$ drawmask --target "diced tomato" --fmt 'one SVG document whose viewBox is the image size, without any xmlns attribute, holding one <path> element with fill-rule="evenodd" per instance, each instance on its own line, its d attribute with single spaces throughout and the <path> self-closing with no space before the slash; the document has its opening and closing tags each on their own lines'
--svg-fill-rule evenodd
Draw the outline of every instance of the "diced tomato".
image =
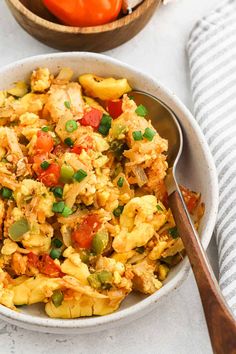
<svg viewBox="0 0 236 354">
<path fill-rule="evenodd" d="M 60 167 L 58 164 L 54 163 L 52 163 L 48 168 L 41 173 L 40 174 L 38 177 L 38 179 L 48 187 L 52 187 L 57 185 L 59 184 L 60 174 Z"/>
<path fill-rule="evenodd" d="M 117 118 L 123 113 L 122 108 L 122 100 L 120 99 L 116 100 L 107 101 L 106 106 L 106 108 L 110 115 L 113 119 Z"/>
<path fill-rule="evenodd" d="M 94 108 L 90 108 L 92 109 L 87 112 L 86 112 L 81 120 L 79 120 L 79 123 L 84 126 L 90 126 L 95 129 L 98 129 L 101 120 L 103 115 L 103 112 L 97 109 Z"/>
<path fill-rule="evenodd" d="M 38 154 L 33 157 L 33 169 L 37 175 L 39 175 L 44 172 L 43 171 L 41 167 L 42 166 L 40 166 L 43 161 L 48 160 L 48 154 Z"/>
<path fill-rule="evenodd" d="M 40 129 L 37 133 L 36 150 L 37 154 L 39 154 L 48 153 L 52 151 L 54 145 L 54 141 L 51 135 L 47 132 L 45 132 L 41 130 Z"/>
<path fill-rule="evenodd" d="M 40 256 L 37 255 L 32 252 L 26 255 L 28 259 L 27 262 L 28 265 L 38 269 L 40 273 L 44 274 L 50 277 L 62 277 L 65 273 L 61 272 L 60 267 L 56 265 L 52 258 L 47 254 Z"/>
<path fill-rule="evenodd" d="M 184 187 L 181 186 L 180 188 L 185 202 L 188 210 L 191 214 L 193 212 L 197 205 L 200 197 L 200 194 L 193 192 Z"/>
<path fill-rule="evenodd" d="M 76 153 L 76 154 L 80 155 L 82 151 L 84 148 L 85 147 L 80 146 L 76 145 L 78 146 L 74 146 L 71 150 L 72 153 Z"/>
<path fill-rule="evenodd" d="M 34 268 L 38 268 L 39 264 L 39 257 L 35 254 L 33 252 L 29 252 L 31 253 L 27 254 L 28 261 L 28 265 L 34 267 Z"/>
<path fill-rule="evenodd" d="M 93 236 L 98 230 L 100 228 L 101 224 L 97 215 L 95 214 L 88 214 L 74 232 L 72 234 L 72 239 L 76 248 L 83 248 L 87 249 L 91 248 Z"/>
<path fill-rule="evenodd" d="M 44 274 L 50 277 L 60 277 L 64 276 L 64 274 L 60 269 L 60 268 L 53 260 L 48 254 L 44 254 L 41 258 L 39 263 L 39 267 L 38 268 L 40 273 Z"/>
</svg>

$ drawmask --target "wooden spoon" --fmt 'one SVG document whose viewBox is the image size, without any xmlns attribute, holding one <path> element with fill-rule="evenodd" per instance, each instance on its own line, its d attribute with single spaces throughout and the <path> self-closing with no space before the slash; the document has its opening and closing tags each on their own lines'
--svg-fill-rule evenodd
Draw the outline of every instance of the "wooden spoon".
<svg viewBox="0 0 236 354">
<path fill-rule="evenodd" d="M 168 139 L 168 157 L 169 171 L 165 182 L 167 187 L 169 205 L 172 211 L 176 225 L 185 247 L 196 280 L 204 310 L 212 346 L 214 353 L 219 354 L 236 354 L 236 323 L 221 293 L 219 286 L 196 231 L 191 220 L 176 180 L 175 173 L 177 164 L 183 148 L 183 138 L 182 131 L 174 112 L 158 99 L 146 93 L 138 91 L 133 91 L 132 94 L 136 103 L 145 105 L 149 112 L 149 116 L 153 125 L 162 137 Z"/>
</svg>

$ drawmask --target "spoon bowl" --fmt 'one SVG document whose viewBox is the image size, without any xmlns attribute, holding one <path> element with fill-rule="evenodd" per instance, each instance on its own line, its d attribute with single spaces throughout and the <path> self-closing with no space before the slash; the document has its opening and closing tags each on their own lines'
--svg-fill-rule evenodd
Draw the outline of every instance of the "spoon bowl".
<svg viewBox="0 0 236 354">
<path fill-rule="evenodd" d="M 236 354 L 236 323 L 222 295 L 216 279 L 189 214 L 182 195 L 179 188 L 175 174 L 177 165 L 183 149 L 183 136 L 181 128 L 177 118 L 170 108 L 154 96 L 140 91 L 133 91 L 132 95 L 137 104 L 143 104 L 149 112 L 147 118 L 151 120 L 153 126 L 162 137 L 168 140 L 167 160 L 169 167 L 165 182 L 166 187 L 168 194 L 168 203 L 173 215 L 177 228 L 185 247 L 186 252 L 190 261 L 200 294 L 210 337 L 213 350 L 215 354 Z"/>
</svg>

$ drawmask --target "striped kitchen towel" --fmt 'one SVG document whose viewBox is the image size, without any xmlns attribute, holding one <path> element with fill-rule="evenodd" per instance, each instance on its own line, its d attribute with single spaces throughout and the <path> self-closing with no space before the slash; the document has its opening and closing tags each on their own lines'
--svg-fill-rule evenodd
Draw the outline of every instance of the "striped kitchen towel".
<svg viewBox="0 0 236 354">
<path fill-rule="evenodd" d="M 191 33 L 187 47 L 189 60 L 192 94 L 195 116 L 208 142 L 217 168 L 220 194 L 220 200 L 218 218 L 215 230 L 219 260 L 219 281 L 224 297 L 236 316 L 236 0 L 228 0 L 220 3 L 219 7 L 209 15 L 198 22 Z"/>
</svg>

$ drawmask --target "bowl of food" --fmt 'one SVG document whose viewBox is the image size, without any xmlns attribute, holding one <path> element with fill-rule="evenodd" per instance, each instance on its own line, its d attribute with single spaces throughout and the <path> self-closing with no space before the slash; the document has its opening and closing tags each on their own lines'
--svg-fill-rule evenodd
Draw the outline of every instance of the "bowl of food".
<svg viewBox="0 0 236 354">
<path fill-rule="evenodd" d="M 101 330 L 138 318 L 155 307 L 159 299 L 180 286 L 188 274 L 189 266 L 181 239 L 168 206 L 164 182 L 167 168 L 168 141 L 159 135 L 150 122 L 146 106 L 136 104 L 132 97 L 132 89 L 144 91 L 157 97 L 176 114 L 184 132 L 184 149 L 177 172 L 184 197 L 205 249 L 209 243 L 216 220 L 218 201 L 218 191 L 215 167 L 206 142 L 194 118 L 177 97 L 152 77 L 114 59 L 97 54 L 87 53 L 59 53 L 28 58 L 0 69 L 0 120 L 1 124 L 0 159 L 0 212 L 1 220 L 0 263 L 0 317 L 14 324 L 33 330 L 55 333 L 82 333 Z"/>
<path fill-rule="evenodd" d="M 99 52 L 111 49 L 120 45 L 135 36 L 146 24 L 154 13 L 155 9 L 160 5 L 161 0 L 130 1 L 133 5 L 138 4 L 131 13 L 122 13 L 121 7 L 124 0 L 94 1 L 92 5 L 86 1 L 82 1 L 73 3 L 73 1 L 37 0 L 32 1 L 26 0 L 6 0 L 10 10 L 17 21 L 27 32 L 40 41 L 51 47 L 65 51 L 74 51 L 78 50 Z M 56 13 L 58 17 L 52 15 Z M 88 22 L 89 18 L 92 21 Z M 71 26 L 67 25 L 69 22 Z M 103 24 L 97 25 L 102 22 Z"/>
</svg>

